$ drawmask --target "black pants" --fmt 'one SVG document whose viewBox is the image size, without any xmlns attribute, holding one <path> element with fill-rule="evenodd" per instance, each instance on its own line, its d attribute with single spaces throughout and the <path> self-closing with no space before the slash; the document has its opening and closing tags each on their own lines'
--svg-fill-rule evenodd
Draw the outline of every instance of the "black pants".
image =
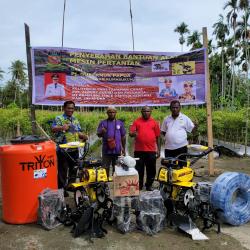
<svg viewBox="0 0 250 250">
<path fill-rule="evenodd" d="M 58 167 L 58 188 L 65 188 L 69 181 L 70 182 L 75 180 L 75 179 L 77 169 L 73 167 L 77 166 L 75 161 L 78 159 L 79 155 L 78 150 L 66 151 L 68 152 L 66 152 L 61 149 L 57 151 Z M 74 179 L 71 179 L 72 176 Z M 68 177 L 68 182 L 67 180 Z M 69 173 L 68 171 L 69 169 Z"/>
<path fill-rule="evenodd" d="M 186 146 L 173 150 L 165 149 L 165 158 L 170 157 L 176 157 L 181 154 L 186 154 L 187 152 L 187 146 Z M 179 160 L 186 161 L 186 156 L 182 156 L 178 158 L 181 159 Z M 185 163 L 180 161 L 179 164 L 180 166 L 184 166 L 185 164 Z"/>
<path fill-rule="evenodd" d="M 116 155 L 107 155 L 103 154 L 102 159 L 102 163 L 103 167 L 107 168 L 106 169 L 107 175 L 107 177 L 109 177 L 110 171 L 110 167 L 112 167 L 112 175 L 114 174 L 115 168 L 116 163 L 118 158 L 118 155 L 114 154 Z"/>
<path fill-rule="evenodd" d="M 154 181 L 156 172 L 156 152 L 149 152 L 135 151 L 134 153 L 134 157 L 137 158 L 139 158 L 140 159 L 136 161 L 136 167 L 135 167 L 138 172 L 139 176 L 139 188 L 140 190 L 143 188 L 144 178 L 144 170 L 146 165 L 146 182 L 145 184 L 146 188 L 151 187 Z"/>
</svg>

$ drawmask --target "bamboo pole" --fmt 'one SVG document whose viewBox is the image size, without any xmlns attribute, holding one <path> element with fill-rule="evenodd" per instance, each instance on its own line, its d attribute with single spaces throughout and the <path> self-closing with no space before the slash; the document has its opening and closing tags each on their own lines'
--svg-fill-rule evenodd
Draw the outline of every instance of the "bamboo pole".
<svg viewBox="0 0 250 250">
<path fill-rule="evenodd" d="M 29 26 L 26 24 L 24 24 L 25 28 L 26 49 L 27 61 L 28 74 L 29 84 L 29 103 L 31 115 L 32 135 L 36 134 L 37 130 L 36 123 L 35 106 L 32 103 L 32 71 L 31 56 L 31 52 L 30 37 Z"/>
<path fill-rule="evenodd" d="M 66 4 L 66 0 L 64 0 L 63 15 L 62 30 L 61 46 L 63 49 L 64 45 L 64 29 L 65 15 Z"/>
<path fill-rule="evenodd" d="M 132 41 L 133 53 L 135 51 L 134 40 L 134 35 L 133 22 L 133 18 L 132 9 L 131 0 L 129 0 L 130 14 L 131 27 L 131 31 Z"/>
<path fill-rule="evenodd" d="M 204 26 L 202 30 L 203 36 L 203 47 L 206 48 L 206 53 L 205 51 L 206 59 L 206 66 L 205 70 L 206 82 L 206 100 L 207 106 L 206 104 L 207 118 L 207 129 L 208 147 L 214 148 L 213 147 L 213 139 L 212 122 L 212 118 L 211 99 L 210 81 L 209 70 L 208 51 L 207 52 L 208 47 L 207 30 L 206 26 L 205 28 Z M 214 158 L 212 153 L 208 154 L 208 168 L 209 174 L 210 176 L 214 176 Z"/>
</svg>

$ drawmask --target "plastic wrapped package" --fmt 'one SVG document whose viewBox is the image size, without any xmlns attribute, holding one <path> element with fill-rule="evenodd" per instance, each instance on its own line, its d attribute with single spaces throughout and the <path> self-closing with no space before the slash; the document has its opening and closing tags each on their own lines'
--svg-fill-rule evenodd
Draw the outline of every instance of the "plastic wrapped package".
<svg viewBox="0 0 250 250">
<path fill-rule="evenodd" d="M 165 224 L 165 212 L 162 214 L 158 212 L 155 213 L 153 212 L 150 213 L 148 212 L 141 211 L 137 219 L 137 224 L 140 229 L 150 235 L 153 235 L 161 231 L 163 228 Z"/>
<path fill-rule="evenodd" d="M 156 212 L 160 212 L 165 211 L 165 207 L 163 201 L 160 191 L 161 190 L 152 190 L 154 191 L 146 192 L 142 192 L 139 197 L 139 210 L 141 211 L 148 212 L 152 212 L 152 211 Z"/>
<path fill-rule="evenodd" d="M 38 220 L 37 223 L 43 226 L 45 229 L 50 230 L 60 225 L 61 224 L 58 220 L 57 218 L 59 217 L 62 210 L 65 206 L 64 199 L 64 193 L 63 189 L 57 189 L 53 190 L 48 188 L 41 192 L 38 198 L 39 200 L 38 216 Z"/>
<path fill-rule="evenodd" d="M 135 218 L 135 211 L 137 211 L 139 206 L 138 204 L 139 200 L 138 197 L 114 197 L 113 204 L 113 215 L 116 219 L 116 225 L 119 231 L 123 233 L 125 233 L 133 231 L 136 227 Z"/>
<path fill-rule="evenodd" d="M 137 225 L 140 229 L 146 232 L 147 234 L 152 235 L 157 233 L 161 230 L 162 230 L 166 222 L 165 220 L 166 218 L 166 211 L 161 194 L 160 195 L 160 190 L 156 190 L 149 192 L 141 193 L 139 197 L 139 208 L 140 212 L 136 219 Z"/>
</svg>

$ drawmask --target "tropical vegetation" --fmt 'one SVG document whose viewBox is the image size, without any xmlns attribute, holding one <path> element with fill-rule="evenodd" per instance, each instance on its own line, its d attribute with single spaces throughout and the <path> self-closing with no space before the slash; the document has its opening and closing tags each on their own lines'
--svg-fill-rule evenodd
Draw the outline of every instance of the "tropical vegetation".
<svg viewBox="0 0 250 250">
<path fill-rule="evenodd" d="M 245 127 L 246 118 L 245 115 L 245 109 L 242 109 L 237 112 L 233 112 L 225 110 L 218 110 L 213 112 L 213 129 L 215 138 L 241 143 L 244 143 Z M 0 138 L 5 138 L 6 140 L 15 136 L 20 126 L 21 134 L 31 134 L 31 124 L 29 120 L 30 112 L 28 109 L 21 109 L 12 103 L 9 107 L 0 110 Z M 83 129 L 87 134 L 91 135 L 95 134 L 99 121 L 106 118 L 106 113 L 98 111 L 87 112 L 83 112 L 79 110 L 79 111 L 75 113 L 76 117 L 78 118 Z M 189 108 L 183 108 L 183 112 L 199 125 L 197 133 L 193 139 L 193 141 L 197 143 L 201 138 L 205 138 L 207 133 L 206 116 L 206 108 L 187 107 Z M 61 113 L 61 111 L 38 110 L 36 113 L 37 126 L 37 133 L 46 136 L 46 134 L 52 137 L 51 129 L 51 125 L 55 117 Z M 117 118 L 124 121 L 126 129 L 128 129 L 133 120 L 137 118 L 140 114 L 140 110 L 134 112 L 126 111 L 118 112 Z M 161 123 L 165 117 L 171 112 L 165 106 L 160 108 L 155 108 L 152 114 L 155 119 Z M 249 137 L 247 141 L 250 141 Z"/>
<path fill-rule="evenodd" d="M 209 66 L 212 98 L 214 125 L 215 131 L 223 132 L 220 128 L 224 129 L 227 127 L 236 131 L 235 129 L 243 131 L 247 136 L 249 115 L 250 87 L 250 82 L 249 77 L 250 67 L 250 5 L 248 0 L 227 0 L 218 19 L 213 25 L 213 35 L 208 43 Z M 1 123 L 1 138 L 5 130 L 10 130 L 16 126 L 17 121 L 21 124 L 22 132 L 27 134 L 30 130 L 28 119 L 28 112 L 25 108 L 29 107 L 29 99 L 27 68 L 24 62 L 17 60 L 10 63 L 9 72 L 4 72 L 0 67 L 0 106 L 6 109 L 1 109 L 1 114 L 5 117 L 0 119 Z M 193 50 L 202 47 L 202 33 L 197 30 L 193 30 L 184 22 L 182 22 L 173 30 L 180 35 L 178 37 L 182 52 L 185 44 L 189 50 Z M 90 115 L 84 112 L 84 117 L 82 121 L 87 131 L 91 131 L 96 125 L 96 121 L 104 115 L 96 110 Z M 43 110 L 37 112 L 37 118 L 47 132 L 49 122 L 55 115 L 55 113 Z M 192 110 L 191 117 L 194 114 L 202 125 L 199 132 L 202 134 L 205 130 L 206 126 L 205 119 L 206 121 L 205 111 L 192 108 L 187 110 Z M 137 113 L 129 113 L 125 110 L 121 114 L 126 122 L 131 122 Z M 166 109 L 159 108 L 155 115 L 161 120 L 166 113 Z M 60 111 L 60 107 L 42 107 L 44 109 L 54 111 Z M 8 73 L 9 79 L 4 82 L 4 73 Z M 12 107 L 12 112 L 6 107 Z M 164 114 L 159 111 L 164 109 Z M 37 109 L 41 109 L 41 107 L 36 107 Z M 231 112 L 237 111 L 236 114 Z"/>
<path fill-rule="evenodd" d="M 250 21 L 249 17 L 250 13 L 250 5 L 248 0 L 229 0 L 225 2 L 223 10 L 225 11 L 224 15 L 220 14 L 217 22 L 213 24 L 213 34 L 215 41 L 211 39 L 208 44 L 208 48 L 210 64 L 210 80 L 212 88 L 212 101 L 215 108 L 224 108 L 226 107 L 234 110 L 244 106 L 249 107 L 249 78 L 248 80 L 250 61 Z M 190 32 L 190 29 L 186 23 L 183 22 L 175 28 L 174 31 L 180 34 L 179 42 L 181 46 L 187 41 L 187 46 L 192 50 L 202 47 L 201 39 L 202 33 L 198 32 L 197 30 Z"/>
</svg>

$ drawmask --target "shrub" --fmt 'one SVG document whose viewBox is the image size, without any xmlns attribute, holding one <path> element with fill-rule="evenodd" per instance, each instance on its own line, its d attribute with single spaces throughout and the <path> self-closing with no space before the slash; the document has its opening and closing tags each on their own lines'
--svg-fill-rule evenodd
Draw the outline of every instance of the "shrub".
<svg viewBox="0 0 250 250">
<path fill-rule="evenodd" d="M 4 109 L 0 109 L 0 137 L 4 139 L 12 137 L 16 135 L 17 128 L 17 124 L 20 123 L 21 133 L 24 134 L 31 134 L 31 126 L 29 110 L 25 109 L 22 110 L 17 107 L 12 105 L 11 107 Z M 234 112 L 226 110 L 220 111 L 216 111 L 212 112 L 214 137 L 221 137 L 230 131 L 231 137 L 230 139 L 232 142 L 238 138 L 234 138 L 234 133 L 244 131 L 245 127 L 246 109 L 239 110 L 241 111 Z M 101 119 L 106 119 L 106 113 L 104 112 L 92 111 L 94 112 L 76 112 L 75 115 L 79 120 L 84 132 L 90 134 L 94 134 Z M 203 136 L 207 135 L 206 110 L 203 108 L 199 108 L 191 107 L 189 108 L 183 108 L 182 112 L 191 118 L 191 119 L 199 124 L 198 129 L 198 133 Z M 51 124 L 56 116 L 63 112 L 36 110 L 36 119 L 38 124 L 52 137 L 51 128 Z M 122 111 L 118 110 L 117 119 L 123 120 L 127 129 L 134 120 L 141 115 L 140 111 L 136 112 Z M 169 109 L 161 107 L 153 109 L 152 117 L 161 123 L 166 116 L 170 114 Z"/>
</svg>

